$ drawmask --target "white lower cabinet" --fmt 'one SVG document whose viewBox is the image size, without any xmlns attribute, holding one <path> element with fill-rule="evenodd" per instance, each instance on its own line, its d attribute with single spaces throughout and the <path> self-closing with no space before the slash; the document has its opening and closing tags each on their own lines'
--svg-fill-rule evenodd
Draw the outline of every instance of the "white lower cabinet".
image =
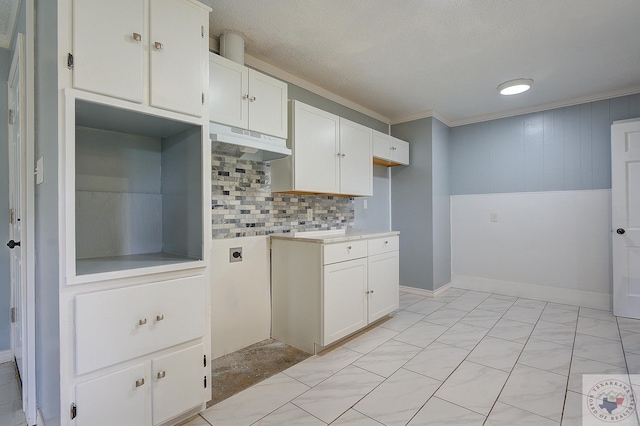
<svg viewBox="0 0 640 426">
<path fill-rule="evenodd" d="M 354 241 L 334 243 L 322 240 L 300 240 L 284 237 L 272 237 L 272 333 L 274 338 L 311 353 L 315 353 L 343 338 L 348 336 L 397 309 L 399 296 L 398 263 L 398 237 L 394 235 L 383 238 L 360 238 Z"/>
</svg>

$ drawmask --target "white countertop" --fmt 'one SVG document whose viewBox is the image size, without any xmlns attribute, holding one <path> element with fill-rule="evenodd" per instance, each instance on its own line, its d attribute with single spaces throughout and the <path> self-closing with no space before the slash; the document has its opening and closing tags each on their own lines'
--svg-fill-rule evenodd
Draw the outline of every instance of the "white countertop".
<svg viewBox="0 0 640 426">
<path fill-rule="evenodd" d="M 352 230 L 329 230 L 327 231 L 317 231 L 295 232 L 287 234 L 273 234 L 269 236 L 273 239 L 279 239 L 312 242 L 326 244 L 358 240 L 377 238 L 381 238 L 399 235 L 399 231 L 374 231 Z"/>
</svg>

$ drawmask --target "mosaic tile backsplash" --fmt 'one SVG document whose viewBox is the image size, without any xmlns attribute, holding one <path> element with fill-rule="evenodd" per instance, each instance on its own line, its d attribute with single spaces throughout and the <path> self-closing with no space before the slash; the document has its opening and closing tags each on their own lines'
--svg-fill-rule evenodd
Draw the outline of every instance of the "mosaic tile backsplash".
<svg viewBox="0 0 640 426">
<path fill-rule="evenodd" d="M 345 197 L 315 196 L 270 193 L 270 164 L 217 155 L 212 155 L 212 233 L 214 239 L 243 237 L 300 231 L 346 229 L 354 226 L 354 200 Z M 307 221 L 307 212 L 308 208 L 313 209 L 313 221 Z"/>
</svg>

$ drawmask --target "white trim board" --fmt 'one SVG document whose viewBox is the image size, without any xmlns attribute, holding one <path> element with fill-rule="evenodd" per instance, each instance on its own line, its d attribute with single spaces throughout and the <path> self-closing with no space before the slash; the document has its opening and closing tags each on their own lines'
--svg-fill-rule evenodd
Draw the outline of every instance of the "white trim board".
<svg viewBox="0 0 640 426">
<path fill-rule="evenodd" d="M 4 351 L 0 351 L 0 363 L 10 362 L 14 361 L 14 355 L 12 350 L 6 350 Z"/>
<path fill-rule="evenodd" d="M 611 294 L 599 293 L 587 291 L 554 287 L 530 283 L 515 282 L 490 279 L 478 277 L 464 276 L 452 274 L 452 281 L 451 283 L 454 288 L 500 294 L 509 296 L 526 298 L 544 301 L 578 306 L 611 311 L 612 302 L 612 298 Z"/>
<path fill-rule="evenodd" d="M 448 289 L 452 287 L 452 283 L 449 283 L 442 286 L 435 290 L 429 290 L 406 286 L 399 286 L 401 292 L 406 293 L 413 294 L 425 297 L 432 298 L 439 296 L 447 291 Z"/>
</svg>

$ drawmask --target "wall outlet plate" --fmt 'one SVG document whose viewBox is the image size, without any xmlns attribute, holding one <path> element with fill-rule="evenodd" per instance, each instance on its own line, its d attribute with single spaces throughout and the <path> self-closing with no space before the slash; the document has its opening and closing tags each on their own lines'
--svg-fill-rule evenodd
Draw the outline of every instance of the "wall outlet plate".
<svg viewBox="0 0 640 426">
<path fill-rule="evenodd" d="M 243 251 L 242 247 L 237 247 L 233 248 L 229 248 L 229 262 L 232 263 L 236 262 L 240 262 L 242 261 Z"/>
</svg>

